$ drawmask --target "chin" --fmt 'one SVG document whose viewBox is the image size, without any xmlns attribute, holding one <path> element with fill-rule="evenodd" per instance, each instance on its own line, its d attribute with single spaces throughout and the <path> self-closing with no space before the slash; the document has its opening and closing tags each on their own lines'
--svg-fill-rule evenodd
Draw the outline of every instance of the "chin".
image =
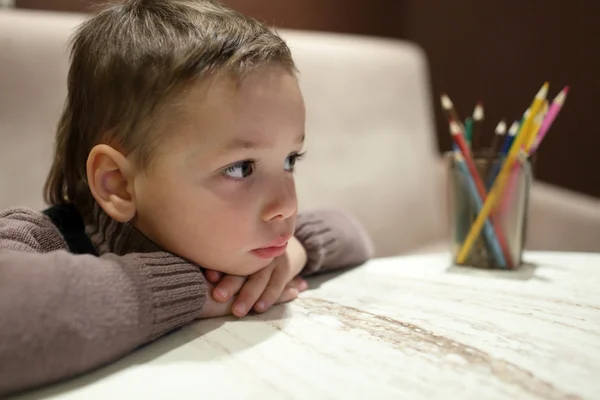
<svg viewBox="0 0 600 400">
<path fill-rule="evenodd" d="M 231 275 L 248 276 L 253 274 L 268 266 L 274 259 L 260 259 L 256 257 L 252 256 L 244 260 L 239 262 L 234 265 L 230 264 L 214 270 L 227 274 Z M 206 269 L 212 269 L 211 267 Z"/>
<path fill-rule="evenodd" d="M 244 275 L 251 275 L 255 273 L 268 266 L 273 260 L 274 259 L 265 259 L 261 260 L 258 260 L 254 263 L 248 266 L 248 271 L 243 274 Z"/>
<path fill-rule="evenodd" d="M 240 275 L 244 275 L 246 276 L 251 275 L 257 272 L 266 267 L 270 264 L 272 263 L 273 259 L 260 259 L 256 257 L 252 256 L 251 261 L 247 263 L 244 268 L 244 272 Z"/>
</svg>

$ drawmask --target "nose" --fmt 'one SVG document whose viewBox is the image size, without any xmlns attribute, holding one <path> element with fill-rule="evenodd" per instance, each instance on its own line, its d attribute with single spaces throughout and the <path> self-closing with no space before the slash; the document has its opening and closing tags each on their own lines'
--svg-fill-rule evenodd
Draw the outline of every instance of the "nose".
<svg viewBox="0 0 600 400">
<path fill-rule="evenodd" d="M 295 186 L 293 179 L 283 178 L 283 179 L 273 183 L 268 191 L 268 196 L 262 211 L 261 216 L 263 221 L 268 222 L 274 220 L 284 220 L 294 215 L 297 211 L 298 204 L 297 201 Z"/>
</svg>

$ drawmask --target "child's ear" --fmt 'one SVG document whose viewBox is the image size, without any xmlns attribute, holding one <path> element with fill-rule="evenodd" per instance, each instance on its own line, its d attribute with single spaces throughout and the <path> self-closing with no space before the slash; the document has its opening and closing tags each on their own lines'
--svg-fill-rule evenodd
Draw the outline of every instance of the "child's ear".
<svg viewBox="0 0 600 400">
<path fill-rule="evenodd" d="M 87 161 L 87 177 L 90 190 L 95 200 L 110 217 L 119 222 L 128 222 L 136 215 L 136 208 L 134 198 L 134 168 L 130 160 L 129 160 L 118 151 L 107 145 L 97 145 L 90 152 Z"/>
</svg>

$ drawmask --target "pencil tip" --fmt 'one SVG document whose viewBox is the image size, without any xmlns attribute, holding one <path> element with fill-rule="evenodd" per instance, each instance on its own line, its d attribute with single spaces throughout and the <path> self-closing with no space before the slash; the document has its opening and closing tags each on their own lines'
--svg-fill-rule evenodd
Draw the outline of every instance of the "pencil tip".
<svg viewBox="0 0 600 400">
<path fill-rule="evenodd" d="M 503 135 L 506 133 L 507 125 L 505 121 L 503 120 L 501 120 L 496 127 L 495 132 L 498 135 Z"/>
<path fill-rule="evenodd" d="M 511 125 L 508 132 L 510 136 L 515 136 L 517 133 L 519 129 L 520 124 L 519 121 L 514 121 Z"/>
<path fill-rule="evenodd" d="M 558 95 L 554 98 L 553 103 L 553 104 L 562 106 L 564 103 L 569 90 L 568 87 L 565 87 L 562 91 L 558 93 Z"/>
<path fill-rule="evenodd" d="M 473 118 L 475 121 L 479 121 L 483 120 L 484 116 L 484 110 L 483 103 L 480 101 L 478 101 L 475 107 L 473 114 Z"/>
<path fill-rule="evenodd" d="M 453 120 L 450 120 L 450 130 L 452 135 L 460 134 L 461 132 L 461 130 L 457 122 Z"/>
<path fill-rule="evenodd" d="M 537 100 L 538 99 L 542 99 L 546 97 L 548 92 L 549 86 L 549 82 L 546 81 L 540 89 L 536 95 Z"/>
<path fill-rule="evenodd" d="M 453 104 L 449 97 L 446 93 L 442 93 L 441 98 L 442 107 L 447 110 L 448 110 L 453 108 Z"/>
</svg>

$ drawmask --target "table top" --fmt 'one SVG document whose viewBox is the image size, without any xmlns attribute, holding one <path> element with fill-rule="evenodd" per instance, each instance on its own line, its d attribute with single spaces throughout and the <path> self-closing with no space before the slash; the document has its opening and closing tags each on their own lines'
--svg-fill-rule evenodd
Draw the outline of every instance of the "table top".
<svg viewBox="0 0 600 400">
<path fill-rule="evenodd" d="M 181 399 L 233 398 L 240 399 L 349 399 L 375 396 L 383 399 L 434 398 L 508 398 L 529 399 L 600 398 L 600 254 L 529 252 L 524 259 L 530 264 L 516 272 L 450 267 L 448 254 L 423 255 L 377 259 L 357 268 L 312 278 L 311 288 L 293 302 L 273 308 L 265 314 L 238 319 L 232 317 L 200 321 L 159 340 L 108 367 L 69 382 L 29 394 L 23 398 L 88 399 L 131 398 L 154 399 L 174 398 Z"/>
</svg>

